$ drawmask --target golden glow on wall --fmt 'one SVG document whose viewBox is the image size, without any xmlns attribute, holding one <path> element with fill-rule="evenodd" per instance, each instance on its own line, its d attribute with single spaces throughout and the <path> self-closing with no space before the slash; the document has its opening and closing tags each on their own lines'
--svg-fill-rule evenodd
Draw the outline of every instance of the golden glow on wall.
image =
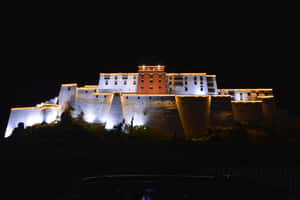
<svg viewBox="0 0 300 200">
<path fill-rule="evenodd" d="M 261 103 L 264 101 L 231 101 L 231 103 Z"/>
<path fill-rule="evenodd" d="M 168 73 L 165 75 L 170 76 L 204 76 L 207 74 L 205 73 Z"/>
<path fill-rule="evenodd" d="M 76 86 L 77 88 L 77 83 L 71 83 L 69 84 L 61 84 L 62 87 L 69 87 Z"/>
</svg>

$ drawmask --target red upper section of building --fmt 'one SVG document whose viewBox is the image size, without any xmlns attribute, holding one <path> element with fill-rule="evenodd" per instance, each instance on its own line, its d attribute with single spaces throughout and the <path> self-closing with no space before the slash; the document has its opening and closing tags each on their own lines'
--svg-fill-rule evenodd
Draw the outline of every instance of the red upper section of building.
<svg viewBox="0 0 300 200">
<path fill-rule="evenodd" d="M 166 68 L 163 66 L 139 66 L 139 72 L 137 90 L 137 94 L 165 94 L 167 93 L 166 82 L 166 75 L 164 69 Z"/>
</svg>

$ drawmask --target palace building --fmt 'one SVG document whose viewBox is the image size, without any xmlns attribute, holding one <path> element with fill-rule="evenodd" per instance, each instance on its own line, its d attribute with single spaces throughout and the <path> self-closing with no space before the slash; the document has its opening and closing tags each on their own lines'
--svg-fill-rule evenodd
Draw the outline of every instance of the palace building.
<svg viewBox="0 0 300 200">
<path fill-rule="evenodd" d="M 127 124 L 133 123 L 134 126 L 145 126 L 149 127 L 154 131 L 158 131 L 164 134 L 173 134 L 175 133 L 189 139 L 206 134 L 207 127 L 216 126 L 230 126 L 234 122 L 245 123 L 249 123 L 261 121 L 270 121 L 276 109 L 272 89 L 218 89 L 216 75 L 201 73 L 167 73 L 164 66 L 138 66 L 138 73 L 99 73 L 99 85 L 91 85 L 79 86 L 75 83 L 62 84 L 59 93 L 57 97 L 33 107 L 11 108 L 9 119 L 5 135 L 5 137 L 9 137 L 20 122 L 23 122 L 25 127 L 31 126 L 35 124 L 46 123 L 50 123 L 60 120 L 60 116 L 69 105 L 73 108 L 73 117 L 75 118 L 83 113 L 84 120 L 90 123 L 103 123 L 107 129 L 111 129 L 123 121 Z"/>
</svg>

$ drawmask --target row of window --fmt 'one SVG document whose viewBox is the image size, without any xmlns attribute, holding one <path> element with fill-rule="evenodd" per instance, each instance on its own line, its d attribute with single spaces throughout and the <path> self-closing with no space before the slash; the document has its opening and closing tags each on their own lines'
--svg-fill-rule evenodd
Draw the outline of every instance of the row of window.
<svg viewBox="0 0 300 200">
<path fill-rule="evenodd" d="M 208 85 L 209 87 L 213 87 L 214 86 L 213 83 L 209 83 Z M 198 82 L 196 81 L 194 81 L 194 85 L 197 85 Z M 189 84 L 187 83 L 189 82 L 185 81 L 185 85 Z M 172 82 L 169 82 L 169 85 L 172 85 Z M 200 84 L 203 85 L 203 83 L 201 80 Z M 175 84 L 177 84 L 176 81 Z"/>
<path fill-rule="evenodd" d="M 153 79 L 150 79 L 149 82 L 152 83 L 153 83 Z M 144 79 L 141 79 L 141 82 L 144 82 Z M 160 84 L 161 83 L 161 79 L 159 79 Z"/>
<path fill-rule="evenodd" d="M 114 85 L 118 85 L 118 82 L 116 81 L 115 80 Z M 123 81 L 125 82 L 122 84 L 127 85 L 127 81 Z M 108 81 L 107 82 L 106 80 L 105 85 L 108 85 Z M 133 85 L 136 85 L 136 81 L 135 82 L 134 80 Z"/>
<path fill-rule="evenodd" d="M 149 89 L 153 89 L 153 86 L 149 86 Z M 139 87 L 142 89 L 144 89 L 144 86 Z M 157 87 L 160 89 L 163 87 L 159 86 Z"/>
<path fill-rule="evenodd" d="M 110 78 L 110 76 L 109 75 L 105 75 L 104 78 L 105 80 L 109 80 Z M 128 79 L 128 77 L 129 76 L 126 75 L 122 76 L 122 79 Z M 116 81 L 118 78 L 118 76 L 114 76 L 115 78 Z M 133 76 L 133 79 L 136 79 L 136 76 Z"/>
<path fill-rule="evenodd" d="M 185 91 L 188 91 L 188 89 L 189 88 L 185 87 Z M 203 91 L 203 87 L 202 88 L 201 86 L 200 91 Z M 169 91 L 172 91 L 172 88 L 169 88 Z"/>
<path fill-rule="evenodd" d="M 235 94 L 235 92 L 233 91 L 229 91 L 228 94 L 234 96 Z M 256 93 L 257 97 L 258 96 L 264 93 Z M 251 93 L 249 92 L 246 94 L 249 96 L 251 96 Z M 240 96 L 243 96 L 244 93 L 240 93 Z"/>
<path fill-rule="evenodd" d="M 189 78 L 186 76 L 182 77 L 184 76 L 173 76 L 169 77 L 170 80 L 174 79 L 172 80 L 184 80 L 182 79 L 186 80 Z M 198 76 L 194 76 L 194 80 L 197 81 L 198 77 L 197 79 Z M 200 75 L 200 81 L 204 80 L 203 79 L 202 75 L 201 77 Z"/>
</svg>

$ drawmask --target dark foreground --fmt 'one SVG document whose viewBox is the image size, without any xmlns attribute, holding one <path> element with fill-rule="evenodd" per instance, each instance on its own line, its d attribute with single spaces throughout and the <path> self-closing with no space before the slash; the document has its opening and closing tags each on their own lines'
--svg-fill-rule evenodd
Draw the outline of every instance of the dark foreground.
<svg viewBox="0 0 300 200">
<path fill-rule="evenodd" d="M 208 195 L 216 197 L 220 195 L 224 198 L 246 198 L 264 199 L 268 198 L 279 199 L 288 199 L 299 194 L 300 176 L 299 170 L 300 166 L 298 145 L 271 144 L 267 145 L 249 144 L 201 144 L 181 142 L 144 142 L 140 141 L 130 142 L 99 142 L 88 145 L 84 141 L 70 144 L 62 143 L 33 145 L 8 143 L 2 144 L 0 153 L 1 159 L 0 187 L 2 195 L 8 195 L 8 199 L 87 199 L 98 195 L 100 200 L 102 195 L 108 196 L 108 191 L 112 192 L 112 199 L 117 199 L 115 191 L 123 187 L 124 196 L 128 189 L 137 200 L 147 197 L 137 196 L 147 188 L 147 184 L 134 182 L 131 178 L 122 181 L 117 178 L 108 185 L 97 181 L 87 186 L 84 177 L 102 177 L 107 174 L 124 175 L 132 174 L 165 176 L 166 175 L 210 176 L 214 178 L 202 183 L 197 181 L 192 184 L 181 181 L 177 184 L 175 180 L 166 180 L 153 186 L 156 192 L 161 187 L 161 196 L 168 199 L 184 199 L 184 193 L 188 190 L 192 196 L 199 195 L 196 199 Z"/>
</svg>

